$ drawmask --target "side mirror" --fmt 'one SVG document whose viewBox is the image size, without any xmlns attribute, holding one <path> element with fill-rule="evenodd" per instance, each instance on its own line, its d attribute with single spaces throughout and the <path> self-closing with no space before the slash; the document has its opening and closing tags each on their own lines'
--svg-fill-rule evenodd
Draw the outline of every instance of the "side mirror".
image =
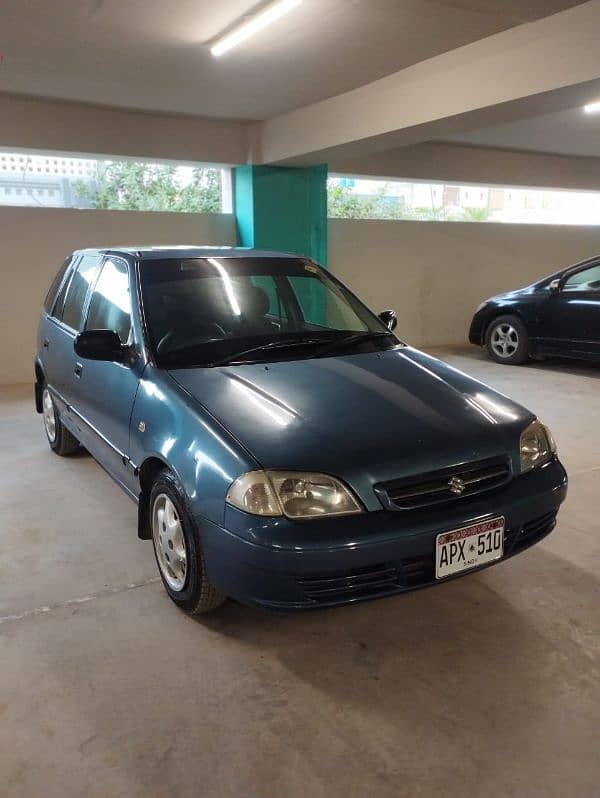
<svg viewBox="0 0 600 798">
<path fill-rule="evenodd" d="M 101 361 L 110 361 L 122 363 L 126 360 L 128 348 L 122 344 L 118 335 L 115 331 L 109 330 L 86 330 L 77 335 L 74 342 L 74 349 L 77 355 L 85 359 Z"/>
<path fill-rule="evenodd" d="M 397 324 L 397 316 L 395 310 L 385 310 L 379 314 L 379 318 L 390 331 L 392 331 L 396 328 Z"/>
<path fill-rule="evenodd" d="M 553 279 L 549 285 L 549 289 L 551 293 L 556 294 L 560 292 L 561 280 L 559 278 Z"/>
</svg>

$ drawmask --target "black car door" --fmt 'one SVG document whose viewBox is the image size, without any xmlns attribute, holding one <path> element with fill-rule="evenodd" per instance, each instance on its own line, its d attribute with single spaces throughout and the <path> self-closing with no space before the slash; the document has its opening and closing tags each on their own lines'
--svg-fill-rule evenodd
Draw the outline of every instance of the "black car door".
<svg viewBox="0 0 600 798">
<path fill-rule="evenodd" d="M 600 358 L 600 260 L 592 265 L 588 264 L 583 268 L 567 273 L 561 280 L 557 290 L 550 293 L 541 313 L 540 335 L 543 350 L 547 352 L 585 358 Z"/>
</svg>

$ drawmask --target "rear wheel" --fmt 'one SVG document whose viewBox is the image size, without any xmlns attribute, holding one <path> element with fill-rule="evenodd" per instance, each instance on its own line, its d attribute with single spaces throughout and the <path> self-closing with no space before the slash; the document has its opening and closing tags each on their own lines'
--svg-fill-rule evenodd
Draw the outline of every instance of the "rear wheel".
<svg viewBox="0 0 600 798">
<path fill-rule="evenodd" d="M 184 492 L 171 472 L 164 470 L 156 478 L 151 490 L 149 502 L 151 531 L 155 556 L 164 587 L 174 603 L 189 614 L 200 614 L 212 611 L 225 602 L 226 596 L 211 583 L 207 574 L 201 543 L 200 530 L 188 510 Z"/>
<path fill-rule="evenodd" d="M 496 362 L 514 365 L 522 364 L 529 358 L 528 334 L 524 324 L 517 316 L 506 315 L 497 318 L 489 325 L 486 335 L 486 347 L 490 355 Z"/>
<path fill-rule="evenodd" d="M 44 386 L 42 397 L 42 411 L 46 435 L 51 449 L 57 454 L 63 456 L 70 455 L 79 449 L 79 442 L 63 424 L 51 393 L 47 386 Z"/>
</svg>

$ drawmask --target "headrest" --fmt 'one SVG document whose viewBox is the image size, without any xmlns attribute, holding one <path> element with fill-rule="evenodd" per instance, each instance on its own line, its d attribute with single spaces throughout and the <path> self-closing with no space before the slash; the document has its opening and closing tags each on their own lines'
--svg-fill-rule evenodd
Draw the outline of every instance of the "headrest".
<svg viewBox="0 0 600 798">
<path fill-rule="evenodd" d="M 251 286 L 244 286 L 244 289 L 239 293 L 238 298 L 242 313 L 248 318 L 256 318 L 264 316 L 269 311 L 270 301 L 268 295 L 262 288 L 250 285 Z"/>
</svg>

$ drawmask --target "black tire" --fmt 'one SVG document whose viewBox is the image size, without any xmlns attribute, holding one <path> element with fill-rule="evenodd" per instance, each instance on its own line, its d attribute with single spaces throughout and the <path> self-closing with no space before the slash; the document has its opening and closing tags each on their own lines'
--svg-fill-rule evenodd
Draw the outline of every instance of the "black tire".
<svg viewBox="0 0 600 798">
<path fill-rule="evenodd" d="M 510 365 L 519 365 L 525 363 L 529 358 L 529 346 L 527 329 L 519 317 L 512 315 L 503 315 L 493 320 L 487 328 L 485 342 L 487 350 L 491 358 L 499 363 Z"/>
<path fill-rule="evenodd" d="M 184 491 L 173 474 L 166 469 L 159 473 L 155 479 L 150 492 L 148 508 L 148 521 L 157 565 L 165 590 L 176 605 L 190 615 L 196 615 L 211 612 L 224 603 L 227 597 L 210 582 L 207 574 L 204 555 L 202 549 L 200 531 L 188 509 L 187 498 Z M 181 589 L 176 590 L 169 583 L 163 572 L 157 548 L 160 544 L 156 541 L 154 532 L 155 516 L 155 504 L 162 496 L 168 497 L 174 506 L 182 529 L 185 542 L 186 558 L 185 580 Z"/>
<path fill-rule="evenodd" d="M 64 426 L 62 422 L 51 392 L 44 383 L 42 394 L 44 424 L 46 435 L 49 445 L 53 452 L 60 456 L 68 456 L 78 451 L 80 444 L 76 437 Z M 47 419 L 47 414 L 46 403 L 50 400 L 54 419 L 54 427 L 52 433 L 52 428 Z"/>
</svg>

